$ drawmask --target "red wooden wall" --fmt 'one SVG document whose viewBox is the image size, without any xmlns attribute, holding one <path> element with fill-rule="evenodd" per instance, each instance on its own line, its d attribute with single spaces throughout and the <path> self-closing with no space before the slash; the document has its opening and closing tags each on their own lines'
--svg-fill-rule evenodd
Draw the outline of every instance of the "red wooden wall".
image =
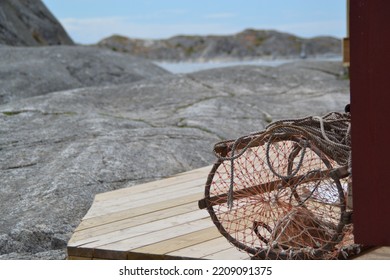
<svg viewBox="0 0 390 280">
<path fill-rule="evenodd" d="M 354 220 L 355 242 L 367 245 L 390 245 L 390 0 L 350 0 L 350 32 L 351 62 L 350 66 L 352 130 L 352 164 Z"/>
</svg>

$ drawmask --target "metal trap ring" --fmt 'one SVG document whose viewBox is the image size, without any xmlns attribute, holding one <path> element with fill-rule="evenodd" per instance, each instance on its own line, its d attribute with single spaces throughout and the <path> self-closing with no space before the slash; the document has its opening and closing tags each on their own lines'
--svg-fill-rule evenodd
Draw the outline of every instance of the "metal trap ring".
<svg viewBox="0 0 390 280">
<path fill-rule="evenodd" d="M 250 254 L 253 258 L 272 259 L 315 259 L 322 258 L 324 254 L 334 251 L 343 236 L 343 230 L 347 222 L 346 200 L 342 182 L 349 175 L 346 168 L 335 168 L 336 164 L 309 141 L 301 137 L 288 135 L 279 135 L 275 137 L 263 137 L 261 142 L 251 141 L 255 144 L 247 148 L 242 155 L 234 160 L 234 176 L 233 207 L 228 206 L 228 192 L 231 176 L 231 162 L 220 158 L 210 171 L 205 188 L 205 198 L 199 202 L 200 209 L 206 207 L 214 223 L 223 236 L 236 247 Z M 225 155 L 229 155 L 229 146 L 226 146 Z M 306 141 L 304 146 L 301 141 Z"/>
</svg>

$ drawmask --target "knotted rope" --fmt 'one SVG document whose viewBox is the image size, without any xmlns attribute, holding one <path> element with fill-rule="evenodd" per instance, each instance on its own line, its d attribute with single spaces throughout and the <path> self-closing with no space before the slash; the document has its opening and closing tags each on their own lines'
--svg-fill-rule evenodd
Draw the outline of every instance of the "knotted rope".
<svg viewBox="0 0 390 280">
<path fill-rule="evenodd" d="M 310 116 L 303 118 L 282 120 L 274 122 L 267 126 L 265 130 L 247 135 L 234 140 L 228 140 L 217 143 L 214 147 L 214 153 L 220 161 L 231 161 L 231 170 L 230 186 L 228 194 L 228 205 L 231 209 L 233 202 L 234 176 L 234 161 L 245 153 L 251 147 L 258 143 L 266 143 L 266 157 L 268 166 L 273 173 L 281 179 L 286 180 L 292 177 L 297 173 L 301 166 L 305 156 L 305 151 L 309 143 L 315 146 L 322 152 L 339 164 L 341 166 L 348 166 L 351 170 L 351 141 L 350 137 L 351 121 L 351 117 L 350 113 L 344 113 L 332 112 L 322 116 Z M 302 140 L 300 144 L 302 148 L 300 159 L 296 169 L 292 174 L 285 176 L 278 174 L 270 164 L 269 151 L 272 140 L 281 135 L 288 137 L 297 137 Z M 220 151 L 220 147 L 226 147 L 225 156 Z M 243 148 L 239 145 L 244 142 L 248 143 Z"/>
</svg>

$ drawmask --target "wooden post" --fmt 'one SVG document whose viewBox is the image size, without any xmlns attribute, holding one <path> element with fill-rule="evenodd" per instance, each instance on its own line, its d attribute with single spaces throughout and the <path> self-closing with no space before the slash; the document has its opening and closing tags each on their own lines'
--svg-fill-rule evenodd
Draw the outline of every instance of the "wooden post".
<svg viewBox="0 0 390 280">
<path fill-rule="evenodd" d="M 350 27 L 351 61 L 350 67 L 351 81 L 352 146 L 352 179 L 353 184 L 354 228 L 355 242 L 364 244 L 377 246 L 390 245 L 390 185 L 389 181 L 390 169 L 390 70 L 390 1 L 384 0 L 355 0 L 350 2 Z"/>
</svg>

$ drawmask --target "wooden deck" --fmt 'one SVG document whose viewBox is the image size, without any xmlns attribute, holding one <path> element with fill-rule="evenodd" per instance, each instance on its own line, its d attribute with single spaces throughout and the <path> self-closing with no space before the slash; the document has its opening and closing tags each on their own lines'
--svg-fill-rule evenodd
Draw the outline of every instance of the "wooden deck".
<svg viewBox="0 0 390 280">
<path fill-rule="evenodd" d="M 218 232 L 207 211 L 198 209 L 198 200 L 203 198 L 204 185 L 211 166 L 210 166 L 179 174 L 169 178 L 96 195 L 95 199 L 90 209 L 79 225 L 68 243 L 68 259 L 215 259 L 219 260 L 228 259 L 250 259 L 247 254 L 239 251 L 234 247 Z M 382 247 L 358 257 L 360 259 L 390 259 L 390 247 Z"/>
<path fill-rule="evenodd" d="M 96 195 L 92 206 L 75 231 L 68 244 L 68 259 L 75 259 L 228 259 L 249 259 L 248 255 L 239 251 L 227 242 L 218 231 L 212 222 L 207 211 L 198 209 L 198 200 L 203 198 L 204 185 L 211 166 L 179 174 L 169 178 Z"/>
</svg>

